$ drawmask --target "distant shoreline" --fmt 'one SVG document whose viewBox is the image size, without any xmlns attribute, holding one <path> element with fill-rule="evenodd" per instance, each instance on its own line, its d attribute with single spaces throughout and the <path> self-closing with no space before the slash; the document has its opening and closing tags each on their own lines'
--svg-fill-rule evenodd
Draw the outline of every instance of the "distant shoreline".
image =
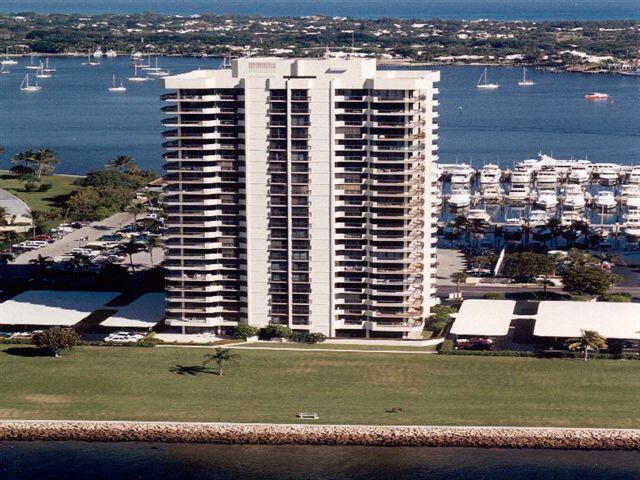
<svg viewBox="0 0 640 480">
<path fill-rule="evenodd" d="M 53 420 L 0 420 L 0 441 L 77 441 L 100 442 L 149 442 L 272 445 L 303 445 L 451 447 L 496 448 L 571 449 L 590 450 L 640 450 L 640 429 L 556 428 L 502 427 L 402 426 L 328 425 L 217 423 L 100 421 Z"/>
</svg>

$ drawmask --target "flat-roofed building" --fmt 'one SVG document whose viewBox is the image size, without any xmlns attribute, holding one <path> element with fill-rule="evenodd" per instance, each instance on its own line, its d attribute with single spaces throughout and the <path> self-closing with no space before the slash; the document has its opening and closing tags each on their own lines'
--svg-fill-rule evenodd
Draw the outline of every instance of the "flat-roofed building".
<svg viewBox="0 0 640 480">
<path fill-rule="evenodd" d="M 170 116 L 162 123 L 172 129 L 165 132 L 168 234 L 165 266 L 168 272 L 167 324 L 193 331 L 248 323 L 260 327 L 271 323 L 332 336 L 368 336 L 419 337 L 435 295 L 435 266 L 436 216 L 432 208 L 431 164 L 437 157 L 437 71 L 377 70 L 374 59 L 304 59 L 244 58 L 233 61 L 230 69 L 196 71 L 164 79 L 166 87 L 175 91 L 162 97 L 171 104 L 162 109 Z"/>
</svg>

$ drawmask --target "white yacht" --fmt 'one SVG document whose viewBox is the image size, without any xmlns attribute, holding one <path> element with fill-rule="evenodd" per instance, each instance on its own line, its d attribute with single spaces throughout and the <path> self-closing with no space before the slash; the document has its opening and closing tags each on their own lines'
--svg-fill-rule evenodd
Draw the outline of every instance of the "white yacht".
<svg viewBox="0 0 640 480">
<path fill-rule="evenodd" d="M 480 185 L 494 184 L 498 184 L 501 178 L 502 172 L 498 165 L 492 164 L 487 164 L 481 169 L 480 174 Z"/>
<path fill-rule="evenodd" d="M 449 205 L 454 208 L 462 208 L 470 206 L 471 198 L 470 193 L 468 189 L 454 188 L 452 190 L 448 200 Z"/>
<path fill-rule="evenodd" d="M 531 210 L 528 220 L 529 227 L 543 226 L 547 224 L 549 218 L 547 213 L 543 210 Z"/>
<path fill-rule="evenodd" d="M 630 172 L 629 174 L 628 181 L 630 184 L 634 184 L 636 185 L 640 184 L 640 167 L 636 166 L 634 166 Z"/>
<path fill-rule="evenodd" d="M 35 64 L 34 61 L 35 55 L 32 54 L 30 57 L 30 64 L 25 66 L 25 69 L 30 70 L 37 70 L 41 67 L 40 66 L 39 64 Z"/>
<path fill-rule="evenodd" d="M 640 200 L 640 185 L 634 184 L 626 184 L 621 186 L 620 195 L 620 199 L 622 204 L 627 204 L 634 199 Z"/>
<path fill-rule="evenodd" d="M 489 223 L 491 219 L 491 216 L 483 209 L 470 209 L 467 214 L 466 216 L 468 220 L 480 220 L 484 222 L 485 223 Z"/>
<path fill-rule="evenodd" d="M 526 202 L 529 198 L 531 193 L 529 186 L 522 184 L 513 184 L 511 187 L 507 196 L 507 201 L 512 202 Z"/>
<path fill-rule="evenodd" d="M 123 93 L 127 91 L 127 88 L 123 86 L 123 82 L 121 80 L 119 85 L 120 86 L 116 85 L 116 80 L 115 75 L 113 75 L 112 82 L 112 86 L 108 88 L 108 91 L 114 93 Z"/>
<path fill-rule="evenodd" d="M 101 58 L 103 55 L 103 51 L 102 53 L 101 47 L 99 47 L 93 52 L 92 56 L 95 58 Z"/>
<path fill-rule="evenodd" d="M 526 74 L 527 70 L 526 67 L 523 67 L 523 75 L 522 80 L 518 82 L 518 86 L 525 86 L 523 87 L 533 86 L 537 84 L 532 80 L 528 79 Z"/>
<path fill-rule="evenodd" d="M 7 64 L 1 64 L 0 67 L 0 75 L 7 75 L 12 74 L 6 65 Z"/>
<path fill-rule="evenodd" d="M 97 66 L 101 64 L 101 62 L 94 59 L 91 54 L 89 54 L 86 62 L 83 62 L 83 65 L 93 66 Z"/>
<path fill-rule="evenodd" d="M 584 208 L 586 204 L 584 193 L 582 189 L 579 185 L 574 185 L 570 184 L 565 187 L 564 192 L 563 207 L 567 209 L 574 210 L 578 210 Z"/>
<path fill-rule="evenodd" d="M 479 79 L 477 83 L 477 88 L 482 89 L 491 90 L 498 89 L 500 85 L 497 83 L 490 83 L 488 80 L 488 69 L 489 68 L 485 67 L 482 74 Z"/>
<path fill-rule="evenodd" d="M 558 203 L 558 200 L 555 189 L 546 189 L 544 190 L 538 190 L 537 195 L 535 202 L 536 205 L 545 209 L 552 209 L 556 207 Z"/>
<path fill-rule="evenodd" d="M 511 184 L 527 184 L 531 183 L 532 173 L 531 169 L 522 167 L 516 167 L 511 173 L 510 178 Z"/>
<path fill-rule="evenodd" d="M 0 65 L 9 65 L 9 66 L 13 65 L 17 65 L 18 63 L 16 60 L 9 57 L 9 50 L 7 46 L 6 53 L 6 57 L 1 60 L 0 61 Z"/>
<path fill-rule="evenodd" d="M 590 172 L 586 165 L 579 164 L 574 165 L 569 173 L 568 178 L 569 182 L 581 184 L 589 182 L 590 176 Z"/>
<path fill-rule="evenodd" d="M 593 199 L 594 206 L 600 211 L 614 209 L 617 205 L 617 201 L 613 192 L 611 191 L 600 191 Z"/>
<path fill-rule="evenodd" d="M 42 71 L 46 73 L 51 73 L 56 72 L 56 68 L 49 65 L 49 60 L 48 56 L 45 60 L 44 67 L 43 65 Z"/>
<path fill-rule="evenodd" d="M 625 220 L 623 224 L 623 228 L 625 235 L 631 239 L 635 240 L 640 239 L 640 213 L 633 212 L 625 216 Z"/>
<path fill-rule="evenodd" d="M 606 186 L 612 186 L 617 184 L 619 179 L 619 168 L 610 167 L 605 169 L 600 170 L 599 175 L 599 183 Z"/>
<path fill-rule="evenodd" d="M 469 165 L 465 164 L 462 164 L 456 168 L 452 171 L 451 182 L 454 184 L 469 184 L 472 180 L 475 172 L 473 168 Z"/>
<path fill-rule="evenodd" d="M 145 82 L 149 80 L 149 77 L 145 76 L 139 76 L 138 73 L 138 67 L 136 64 L 134 67 L 134 76 L 128 78 L 129 82 Z"/>
<path fill-rule="evenodd" d="M 106 51 L 105 56 L 108 58 L 113 58 L 117 57 L 117 53 L 115 50 L 111 49 L 110 49 Z"/>
<path fill-rule="evenodd" d="M 499 202 L 503 199 L 504 193 L 500 185 L 496 183 L 497 184 L 488 184 L 482 187 L 481 192 L 481 198 L 486 202 Z"/>
<path fill-rule="evenodd" d="M 40 65 L 40 69 L 36 71 L 36 78 L 42 79 L 51 78 L 52 76 L 52 74 L 44 71 L 44 65 L 42 62 Z"/>
<path fill-rule="evenodd" d="M 29 74 L 26 74 L 20 86 L 20 91 L 27 92 L 36 92 L 41 91 L 42 87 L 38 85 L 37 78 L 34 85 L 30 85 L 29 82 Z"/>
<path fill-rule="evenodd" d="M 561 216 L 561 225 L 564 227 L 568 227 L 572 225 L 577 222 L 582 222 L 586 221 L 585 217 L 578 212 L 574 211 L 564 211 Z"/>
<path fill-rule="evenodd" d="M 536 177 L 536 185 L 556 185 L 558 181 L 558 174 L 555 168 L 551 167 L 544 167 L 538 171 L 537 170 Z"/>
</svg>

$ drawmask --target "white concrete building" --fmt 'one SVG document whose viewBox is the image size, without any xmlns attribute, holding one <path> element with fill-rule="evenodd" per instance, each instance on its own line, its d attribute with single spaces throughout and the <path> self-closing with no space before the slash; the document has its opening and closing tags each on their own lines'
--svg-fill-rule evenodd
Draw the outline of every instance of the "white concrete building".
<svg viewBox="0 0 640 480">
<path fill-rule="evenodd" d="M 320 332 L 328 336 L 365 336 L 418 337 L 435 295 L 435 215 L 431 207 L 431 163 L 437 159 L 436 87 L 439 72 L 400 70 L 377 71 L 374 59 L 302 59 L 246 58 L 234 60 L 230 69 L 195 71 L 165 79 L 165 87 L 176 92 L 162 96 L 168 102 L 165 138 L 169 232 L 166 262 L 168 287 L 167 324 L 194 331 L 248 323 L 252 325 L 283 324 L 295 330 Z"/>
</svg>

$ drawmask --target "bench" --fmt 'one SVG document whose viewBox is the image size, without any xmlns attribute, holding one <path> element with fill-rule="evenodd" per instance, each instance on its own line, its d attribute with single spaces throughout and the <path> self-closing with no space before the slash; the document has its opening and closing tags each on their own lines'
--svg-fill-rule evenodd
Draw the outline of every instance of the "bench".
<svg viewBox="0 0 640 480">
<path fill-rule="evenodd" d="M 319 419 L 319 415 L 316 413 L 305 413 L 301 412 L 296 415 L 298 419 L 313 420 L 315 420 Z"/>
</svg>

